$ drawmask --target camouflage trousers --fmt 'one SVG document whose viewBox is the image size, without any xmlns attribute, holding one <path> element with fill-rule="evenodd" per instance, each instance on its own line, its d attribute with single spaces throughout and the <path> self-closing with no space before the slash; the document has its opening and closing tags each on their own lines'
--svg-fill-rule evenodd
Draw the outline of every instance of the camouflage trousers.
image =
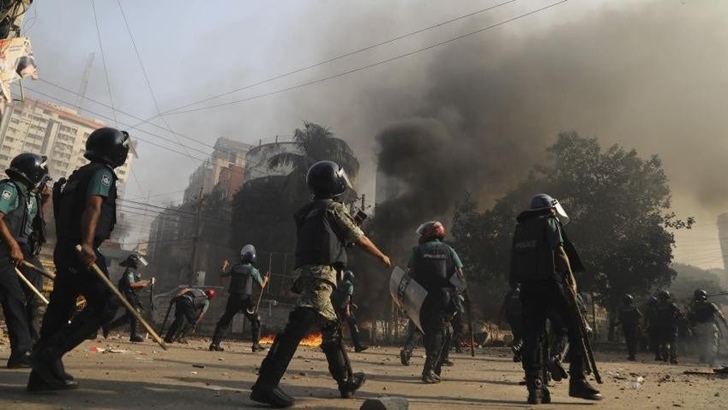
<svg viewBox="0 0 728 410">
<path fill-rule="evenodd" d="M 337 321 L 337 316 L 331 301 L 331 296 L 335 287 L 336 273 L 335 269 L 331 266 L 319 265 L 305 265 L 295 270 L 297 277 L 292 287 L 292 292 L 299 294 L 296 307 L 301 307 L 312 308 L 321 316 L 328 321 Z"/>
</svg>

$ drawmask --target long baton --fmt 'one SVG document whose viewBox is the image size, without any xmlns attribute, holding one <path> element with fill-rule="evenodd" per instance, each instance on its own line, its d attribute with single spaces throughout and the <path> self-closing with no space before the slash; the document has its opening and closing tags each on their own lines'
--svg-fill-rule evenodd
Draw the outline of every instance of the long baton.
<svg viewBox="0 0 728 410">
<path fill-rule="evenodd" d="M 98 266 L 95 262 L 90 267 L 116 296 L 125 306 L 130 313 L 142 324 L 152 337 L 164 350 L 168 350 L 166 344 L 154 330 L 131 304 L 127 300 Z M 82 251 L 81 245 L 76 245 L 75 249 L 80 255 Z"/>
<path fill-rule="evenodd" d="M 47 272 L 41 268 L 40 268 L 29 262 L 24 260 L 20 263 L 24 266 L 34 270 L 39 273 L 48 278 L 52 280 L 55 280 L 55 274 L 54 274 Z"/>
<path fill-rule="evenodd" d="M 174 299 L 173 297 L 169 304 L 164 320 L 160 329 L 159 333 L 163 333 L 171 311 L 173 305 Z"/>
<path fill-rule="evenodd" d="M 16 267 L 15 269 L 16 273 L 21 280 L 48 306 L 49 302 L 32 283 L 25 277 L 20 270 Z"/>
<path fill-rule="evenodd" d="M 263 293 L 265 289 L 266 288 L 262 287 L 255 307 L 255 310 L 252 312 L 248 311 L 248 313 L 253 314 L 257 313 L 259 306 L 261 302 Z M 270 275 L 270 272 L 268 272 L 268 274 L 266 276 L 267 279 Z"/>
</svg>

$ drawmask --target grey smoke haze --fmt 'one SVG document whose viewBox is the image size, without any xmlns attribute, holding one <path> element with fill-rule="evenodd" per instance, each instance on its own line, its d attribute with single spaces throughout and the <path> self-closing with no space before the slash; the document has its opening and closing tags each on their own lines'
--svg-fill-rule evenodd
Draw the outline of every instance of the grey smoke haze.
<svg viewBox="0 0 728 410">
<path fill-rule="evenodd" d="M 455 146 L 441 149 L 445 158 L 457 154 L 462 177 L 441 188 L 456 193 L 475 189 L 484 207 L 511 187 L 544 157 L 544 149 L 559 131 L 572 130 L 599 138 L 603 145 L 614 143 L 636 148 L 640 155 L 660 154 L 670 180 L 677 212 L 698 217 L 698 224 L 714 225 L 716 214 L 728 209 L 728 187 L 723 181 L 722 164 L 728 141 L 723 135 L 728 128 L 725 114 L 728 35 L 728 3 L 719 0 L 571 1 L 549 10 L 442 47 L 310 87 L 210 111 L 167 117 L 175 129 L 212 145 L 219 134 L 252 143 L 276 135 L 289 135 L 304 119 L 326 125 L 350 143 L 362 161 L 361 188 L 371 198 L 377 155 L 383 148 L 375 138 L 392 130 L 418 129 L 430 139 L 440 135 Z M 290 2 L 284 7 L 219 2 L 203 10 L 168 1 L 125 5 L 152 83 L 164 109 L 221 92 L 492 5 L 493 1 L 465 2 L 413 2 L 404 0 L 374 2 Z M 60 5 L 38 2 L 37 22 L 30 33 L 43 77 L 75 90 L 86 53 L 97 49 L 94 26 L 87 5 Z M 263 93 L 358 67 L 501 21 L 550 3 L 542 0 L 517 2 L 490 12 L 238 94 L 222 101 Z M 145 118 L 155 113 L 115 5 L 99 5 L 99 9 L 117 106 Z M 136 172 L 142 188 L 130 183 L 129 190 L 140 195 L 184 189 L 189 174 L 200 162 L 141 143 Z M 88 96 L 107 101 L 98 52 Z M 59 37 L 55 18 L 61 6 L 74 18 Z M 417 221 L 448 210 L 433 208 L 411 218 Z M 414 168 L 422 169 L 415 156 L 406 162 Z M 150 127 L 153 132 L 175 138 Z"/>
</svg>

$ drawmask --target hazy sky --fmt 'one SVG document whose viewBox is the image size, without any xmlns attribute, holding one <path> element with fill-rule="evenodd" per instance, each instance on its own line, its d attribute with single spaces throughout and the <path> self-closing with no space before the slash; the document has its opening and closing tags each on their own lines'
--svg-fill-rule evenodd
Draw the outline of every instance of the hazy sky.
<svg viewBox="0 0 728 410">
<path fill-rule="evenodd" d="M 127 185 L 127 198 L 149 197 L 155 205 L 179 200 L 190 175 L 220 135 L 250 143 L 280 135 L 287 136 L 305 120 L 326 125 L 352 145 L 363 164 L 362 192 L 373 198 L 374 136 L 389 123 L 423 113 L 424 100 L 432 101 L 432 91 L 445 89 L 470 64 L 488 69 L 502 80 L 499 95 L 509 96 L 509 85 L 528 83 L 528 91 L 514 92 L 514 111 L 523 108 L 521 122 L 539 118 L 538 131 L 545 139 L 567 129 L 639 150 L 641 156 L 660 155 L 672 183 L 675 212 L 699 218 L 694 231 L 677 234 L 676 260 L 704 267 L 722 267 L 716 228 L 717 214 L 728 211 L 728 188 L 721 165 L 728 148 L 725 85 L 728 65 L 723 55 L 728 45 L 728 6 L 719 0 L 629 0 L 615 1 L 571 0 L 544 11 L 433 49 L 316 84 L 209 110 L 164 116 L 173 130 L 197 142 L 148 125 L 133 133 L 140 141 L 134 176 Z M 122 5 L 159 106 L 164 111 L 264 80 L 509 0 L 437 1 L 219 1 L 198 2 L 122 0 Z M 37 0 L 25 20 L 24 34 L 31 38 L 42 81 L 27 82 L 27 87 L 55 97 L 57 102 L 75 105 L 77 97 L 50 84 L 78 91 L 88 53 L 97 52 L 89 79 L 87 97 L 110 104 L 91 2 Z M 195 106 L 191 108 L 254 97 L 365 66 L 501 22 L 559 1 L 520 0 L 371 50 Z M 115 108 L 143 119 L 157 114 L 117 1 L 96 1 L 96 10 Z M 84 100 L 84 114 L 114 125 L 112 110 Z M 129 128 L 140 121 L 118 113 L 119 128 Z M 151 219 L 136 214 L 133 219 L 142 231 Z M 48 97 L 28 92 L 33 97 L 53 101 Z M 164 129 L 167 125 L 158 119 L 153 122 Z M 468 87 L 457 84 L 465 95 Z M 513 78 L 503 75 L 516 70 Z"/>
</svg>

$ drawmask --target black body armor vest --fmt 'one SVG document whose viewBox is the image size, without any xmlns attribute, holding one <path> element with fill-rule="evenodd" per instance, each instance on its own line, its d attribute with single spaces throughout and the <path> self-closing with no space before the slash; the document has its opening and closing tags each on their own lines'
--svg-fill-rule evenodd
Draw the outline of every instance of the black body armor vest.
<svg viewBox="0 0 728 410">
<path fill-rule="evenodd" d="M 715 319 L 714 315 L 717 310 L 717 307 L 711 303 L 706 301 L 702 301 L 704 302 L 694 303 L 692 310 L 692 316 L 693 320 L 697 323 L 705 323 L 714 321 Z"/>
<path fill-rule="evenodd" d="M 452 275 L 455 271 L 455 267 L 449 246 L 440 242 L 427 242 L 416 247 L 414 251 L 415 252 L 412 269 L 414 279 L 424 287 L 429 292 L 438 289 L 453 287 L 449 280 Z"/>
<path fill-rule="evenodd" d="M 74 171 L 60 191 L 60 198 L 54 198 L 54 207 L 58 212 L 56 216 L 56 228 L 59 241 L 72 241 L 78 244 L 82 238 L 82 215 L 86 205 L 88 188 L 91 180 L 96 171 L 107 166 L 101 163 L 90 163 Z M 116 223 L 116 203 L 117 195 L 116 182 L 117 178 L 112 169 L 113 180 L 111 182 L 109 194 L 103 201 L 94 240 L 96 246 L 100 245 L 104 240 L 109 238 Z M 54 193 L 58 188 L 54 187 Z"/>
<path fill-rule="evenodd" d="M 554 259 L 554 254 L 547 241 L 546 234 L 549 219 L 554 216 L 541 214 L 524 219 L 517 224 L 514 235 L 511 252 L 510 281 L 523 283 L 547 280 L 553 278 L 560 280 L 560 276 L 556 271 Z"/>
<path fill-rule="evenodd" d="M 297 228 L 297 242 L 295 254 L 295 268 L 305 265 L 328 265 L 342 267 L 348 262 L 344 242 L 339 239 L 334 230 L 329 219 L 327 210 L 334 203 L 331 199 L 325 200 L 316 200 L 299 209 L 294 215 Z"/>
<path fill-rule="evenodd" d="M 237 264 L 232 267 L 230 273 L 231 277 L 229 291 L 230 294 L 238 294 L 250 296 L 252 293 L 252 284 L 253 280 L 252 269 L 252 265 L 248 264 L 244 264 Z"/>
<path fill-rule="evenodd" d="M 200 289 L 191 289 L 183 295 L 191 300 L 193 308 L 197 311 L 198 310 L 203 310 L 205 303 L 208 299 L 204 291 Z"/>
</svg>

